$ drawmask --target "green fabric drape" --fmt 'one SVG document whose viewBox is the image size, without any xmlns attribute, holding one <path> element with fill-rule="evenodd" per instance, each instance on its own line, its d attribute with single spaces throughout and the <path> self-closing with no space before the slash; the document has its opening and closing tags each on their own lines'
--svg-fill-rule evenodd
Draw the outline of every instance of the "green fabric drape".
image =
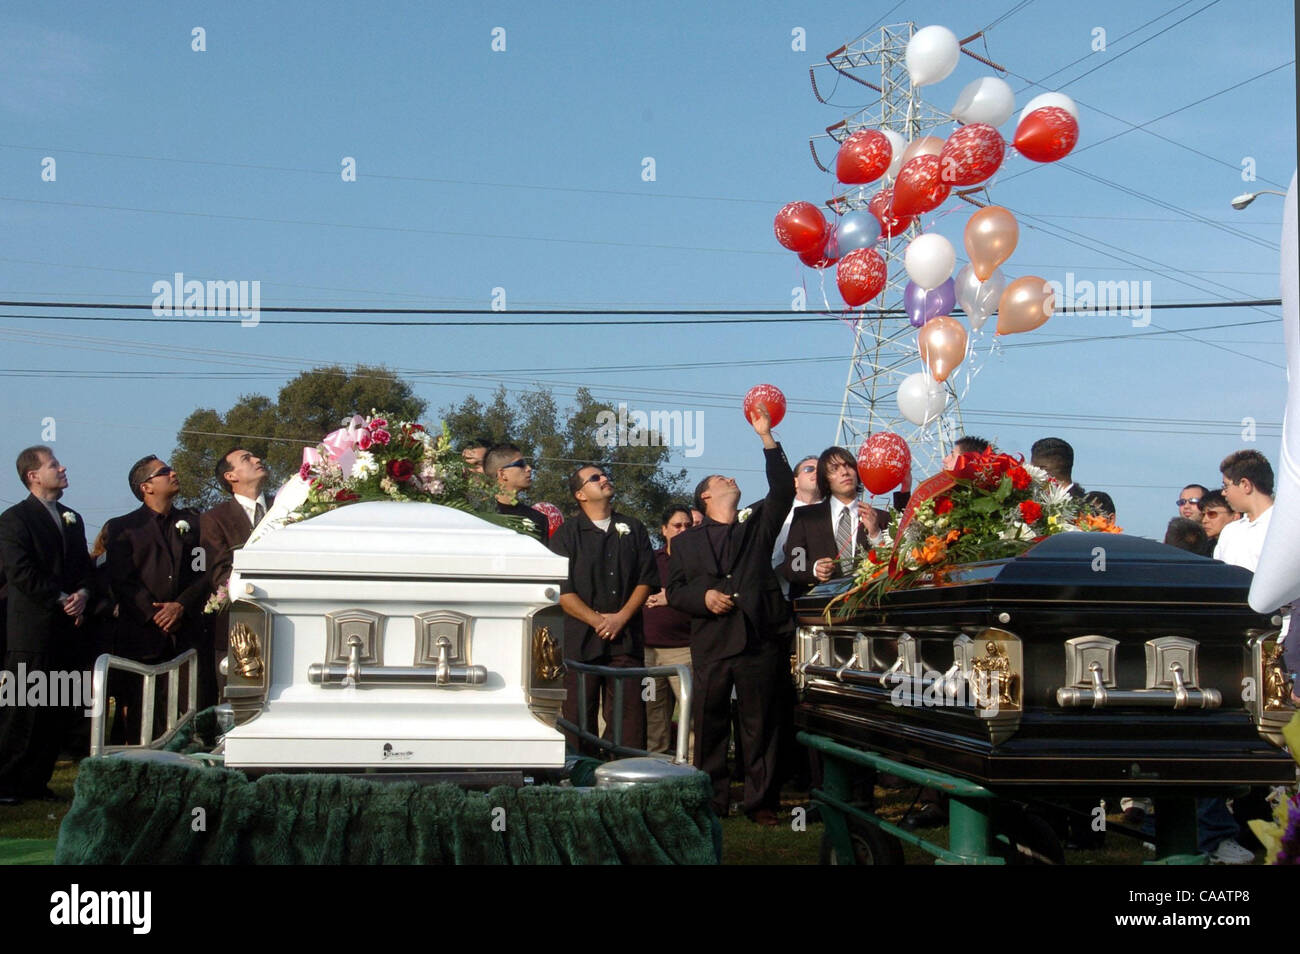
<svg viewBox="0 0 1300 954">
<path fill-rule="evenodd" d="M 233 770 L 111 758 L 86 758 L 80 765 L 73 805 L 62 823 L 55 858 L 56 864 L 716 864 L 720 855 L 720 826 L 710 807 L 711 788 L 707 777 L 675 779 L 620 790 L 501 786 L 484 793 L 448 784 L 383 783 L 331 774 L 266 775 L 254 781 Z M 204 748 L 216 725 L 196 720 L 195 730 L 173 739 L 173 750 Z"/>
</svg>

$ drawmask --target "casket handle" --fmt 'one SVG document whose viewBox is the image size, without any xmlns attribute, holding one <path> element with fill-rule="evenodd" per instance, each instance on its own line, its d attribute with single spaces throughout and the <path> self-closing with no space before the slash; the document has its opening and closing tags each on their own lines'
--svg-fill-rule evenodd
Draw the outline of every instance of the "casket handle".
<svg viewBox="0 0 1300 954">
<path fill-rule="evenodd" d="M 845 671 L 853 667 L 858 661 L 859 656 L 855 653 L 842 666 L 837 669 L 835 676 L 838 681 L 843 682 L 843 675 Z"/>
</svg>

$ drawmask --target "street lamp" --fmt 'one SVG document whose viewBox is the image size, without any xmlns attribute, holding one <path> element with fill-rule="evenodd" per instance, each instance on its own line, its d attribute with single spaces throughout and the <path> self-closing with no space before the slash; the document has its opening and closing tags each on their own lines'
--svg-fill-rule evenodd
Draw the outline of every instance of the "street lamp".
<svg viewBox="0 0 1300 954">
<path fill-rule="evenodd" d="M 1244 193 L 1231 200 L 1231 206 L 1236 210 L 1242 210 L 1252 203 L 1257 197 L 1263 194 L 1271 194 L 1286 197 L 1285 193 L 1274 190 L 1268 190 L 1266 189 L 1251 193 Z"/>
</svg>

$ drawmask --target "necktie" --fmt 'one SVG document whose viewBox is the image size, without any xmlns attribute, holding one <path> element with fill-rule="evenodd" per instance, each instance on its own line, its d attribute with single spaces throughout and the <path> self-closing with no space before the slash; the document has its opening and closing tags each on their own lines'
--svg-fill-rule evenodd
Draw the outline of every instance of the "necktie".
<svg viewBox="0 0 1300 954">
<path fill-rule="evenodd" d="M 265 515 L 266 509 L 263 503 L 259 499 L 255 506 L 253 517 L 253 526 L 256 527 L 257 525 Z"/>
<path fill-rule="evenodd" d="M 837 550 L 841 572 L 846 575 L 852 573 L 852 530 L 850 509 L 846 507 L 840 513 L 837 524 L 835 535 Z"/>
</svg>

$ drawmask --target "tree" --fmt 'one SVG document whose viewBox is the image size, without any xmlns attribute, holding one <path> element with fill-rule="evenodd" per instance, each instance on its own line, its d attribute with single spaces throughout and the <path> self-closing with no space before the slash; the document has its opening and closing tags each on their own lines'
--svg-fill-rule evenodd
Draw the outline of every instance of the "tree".
<svg viewBox="0 0 1300 954">
<path fill-rule="evenodd" d="M 542 388 L 522 393 L 513 407 L 508 404 L 504 386 L 499 388 L 486 406 L 472 395 L 443 411 L 443 420 L 457 445 L 481 438 L 493 443 L 509 441 L 519 446 L 534 467 L 534 484 L 528 500 L 552 502 L 568 515 L 578 510 L 568 487 L 568 476 L 580 465 L 590 463 L 604 466 L 615 484 L 615 508 L 640 519 L 651 531 L 657 530 L 663 509 L 673 502 L 687 499 L 686 470 L 668 471 L 671 448 L 661 444 L 658 432 L 630 425 L 622 435 L 607 425 L 611 417 L 618 419 L 616 407 L 596 401 L 585 387 L 575 392 L 576 405 L 560 413 L 550 389 Z"/>
<path fill-rule="evenodd" d="M 271 472 L 270 487 L 278 486 L 300 468 L 302 448 L 314 446 L 329 432 L 339 427 L 343 420 L 354 413 L 367 414 L 373 409 L 384 410 L 403 420 L 419 421 L 428 404 L 415 395 L 410 385 L 383 367 L 357 366 L 352 372 L 337 365 L 305 371 L 281 387 L 276 401 L 259 394 L 243 395 L 224 415 L 211 408 L 196 409 L 183 424 L 170 462 L 180 475 L 182 504 L 205 509 L 219 503 L 225 494 L 213 475 L 216 459 L 237 447 L 246 448 L 264 459 Z"/>
</svg>

